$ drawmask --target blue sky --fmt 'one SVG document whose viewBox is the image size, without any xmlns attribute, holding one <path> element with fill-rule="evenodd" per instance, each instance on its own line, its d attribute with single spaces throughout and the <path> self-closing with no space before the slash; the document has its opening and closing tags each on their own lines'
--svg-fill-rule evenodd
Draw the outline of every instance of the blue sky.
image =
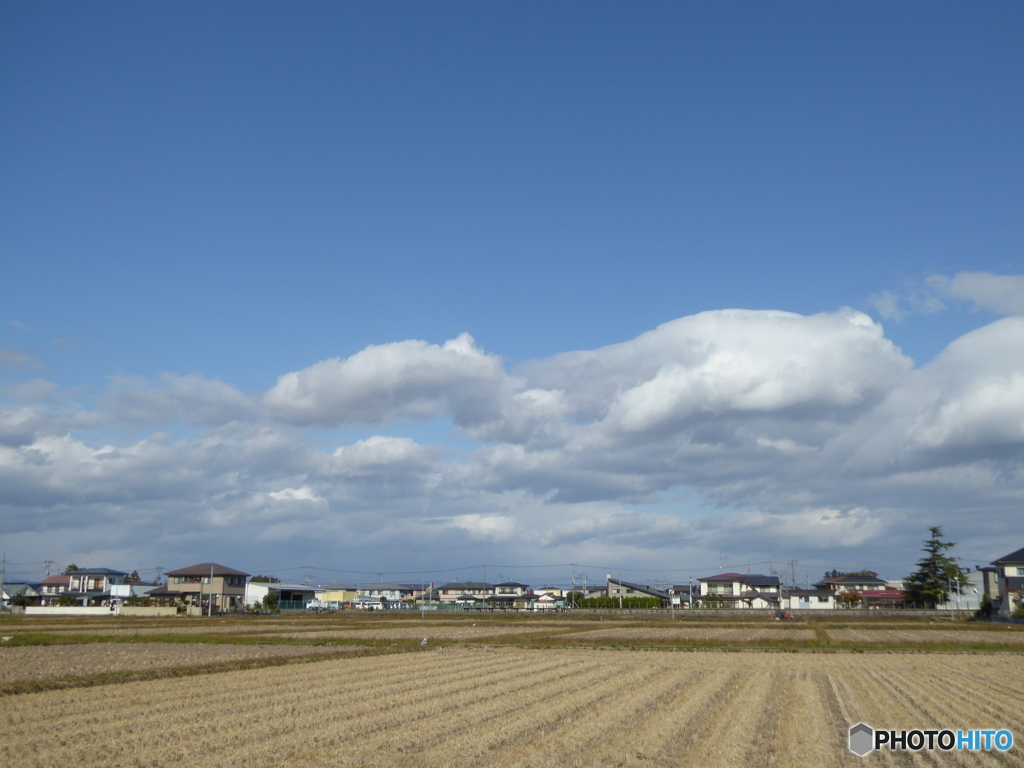
<svg viewBox="0 0 1024 768">
<path fill-rule="evenodd" d="M 898 569 L 913 558 L 928 518 L 903 475 L 862 493 L 842 477 L 820 486 L 796 475 L 767 488 L 780 471 L 729 448 L 747 439 L 771 452 L 798 444 L 822 457 L 885 406 L 933 442 L 914 472 L 989 471 L 1007 487 L 981 483 L 933 515 L 979 557 L 1013 531 L 1021 439 L 966 436 L 938 460 L 936 434 L 893 404 L 904 390 L 933 380 L 935 428 L 955 443 L 951 412 L 1017 426 L 1017 412 L 990 391 L 1000 381 L 1011 394 L 1024 367 L 1016 325 L 1024 225 L 1024 58 L 1020 4 L 555 4 L 178 4 L 164 7 L 95 4 L 6 4 L 0 11 L 0 351 L 0 400 L 10 453 L 1 462 L 0 537 L 30 561 L 73 558 L 113 566 L 216 559 L 255 569 L 269 560 L 392 570 L 413 559 L 424 570 L 464 562 L 594 562 L 627 569 L 714 562 L 723 548 L 738 562 L 791 558 Z M 818 348 L 838 350 L 833 369 L 861 360 L 844 385 L 791 400 L 729 400 L 733 380 L 708 384 L 733 358 L 683 359 L 675 330 L 622 355 L 633 371 L 650 369 L 646 390 L 607 359 L 600 377 L 564 355 L 629 342 L 671 321 L 730 309 L 786 311 L 803 317 L 801 362 L 793 345 L 761 343 L 765 369 L 747 359 L 747 388 L 796 387 L 785 366 L 821 366 Z M 650 407 L 647 390 L 670 391 L 679 423 L 645 439 L 678 458 L 671 466 L 602 432 L 621 409 Z M 307 461 L 379 436 L 374 449 L 419 463 L 415 481 L 381 459 L 355 495 L 352 468 L 315 483 Z M 822 508 L 862 533 L 758 545 L 737 530 L 781 529 Z M 753 337 L 764 315 L 716 323 L 683 322 L 680 331 L 719 351 Z M 955 387 L 929 366 L 958 338 L 967 359 L 1005 366 Z M 240 452 L 229 468 L 187 459 L 215 436 Z M 875 322 L 860 341 L 813 316 L 845 317 L 847 307 Z M 682 411 L 727 417 L 723 398 L 738 409 L 731 442 Z M 98 457 L 107 443 L 151 458 L 106 474 Z M 867 438 L 852 455 L 891 462 L 908 455 L 904 443 L 870 447 Z M 722 451 L 701 471 L 684 447 L 713 444 Z M 165 521 L 177 514 L 208 535 L 184 540 Z M 800 411 L 800 435 L 767 421 Z M 229 548 L 211 545 L 225 525 L 241 534 Z M 968 333 L 992 326 L 999 344 L 985 347 Z M 558 516 L 576 521 L 573 535 L 544 528 Z M 703 528 L 728 527 L 714 542 L 690 527 L 694 514 Z M 303 372 L 298 391 L 275 389 L 280 377 Z M 288 529 L 298 518 L 322 533 L 311 539 Z M 987 521 L 983 532 L 957 522 L 972 514 Z M 54 494 L 67 473 L 89 479 Z M 34 475 L 26 457 L 43 455 L 46 472 Z M 620 429 L 649 425 L 632 410 Z M 160 484 L 163 476 L 192 477 L 192 485 Z M 337 357 L 349 365 L 310 368 Z"/>
</svg>

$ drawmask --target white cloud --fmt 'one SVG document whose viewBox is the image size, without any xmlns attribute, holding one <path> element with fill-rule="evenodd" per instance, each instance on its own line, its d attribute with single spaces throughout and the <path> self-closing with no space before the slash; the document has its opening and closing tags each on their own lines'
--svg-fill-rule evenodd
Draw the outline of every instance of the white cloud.
<svg viewBox="0 0 1024 768">
<path fill-rule="evenodd" d="M 147 425 L 163 423 L 181 418 L 193 424 L 218 426 L 233 421 L 252 421 L 258 416 L 257 404 L 254 399 L 226 383 L 216 379 L 209 379 L 200 374 L 181 375 L 165 373 L 160 375 L 160 386 L 155 386 L 148 380 L 139 377 L 117 376 L 111 377 L 111 388 L 98 399 L 108 412 L 121 421 L 136 425 Z"/>
<path fill-rule="evenodd" d="M 789 313 L 734 311 L 704 313 L 667 324 L 654 332 L 662 337 L 661 354 L 651 360 L 648 341 L 648 364 L 661 358 L 663 362 L 651 377 L 617 393 L 610 405 L 605 422 L 625 431 L 651 431 L 692 418 L 702 419 L 733 413 L 768 413 L 788 411 L 799 419 L 800 412 L 818 414 L 822 409 L 839 410 L 873 401 L 885 392 L 912 365 L 866 315 L 850 311 L 805 317 Z M 684 359 L 676 359 L 675 349 L 685 349 Z"/>
<path fill-rule="evenodd" d="M 886 531 L 886 518 L 863 507 L 856 507 L 846 511 L 824 507 L 791 511 L 784 513 L 772 513 L 761 511 L 740 511 L 731 516 L 728 527 L 734 536 L 738 533 L 750 539 L 772 542 L 775 547 L 822 549 L 849 548 L 865 544 L 875 540 Z"/>
<path fill-rule="evenodd" d="M 500 358 L 482 352 L 467 333 L 438 346 L 422 341 L 406 341 L 368 347 L 346 359 L 332 358 L 300 371 L 284 374 L 263 398 L 264 405 L 270 414 L 282 420 L 301 425 L 377 424 L 431 419 L 446 411 L 451 412 L 459 423 L 476 424 L 492 417 L 505 376 Z"/>
<path fill-rule="evenodd" d="M 866 315 L 847 310 L 810 316 L 768 311 L 724 310 L 680 318 L 618 345 L 557 355 L 507 373 L 499 358 L 480 350 L 467 335 L 439 346 L 412 340 L 374 347 L 282 376 L 266 395 L 250 395 L 216 379 L 166 374 L 158 381 L 116 378 L 95 412 L 58 399 L 47 384 L 27 382 L 4 391 L 26 402 L 0 411 L 0 526 L 32 543 L 39 530 L 61 531 L 69 548 L 88 531 L 110 534 L 103 551 L 134 546 L 185 553 L 216 540 L 239 551 L 310 553 L 358 558 L 429 559 L 454 550 L 477 563 L 488 551 L 496 557 L 628 557 L 661 562 L 677 553 L 729 549 L 785 557 L 834 549 L 863 553 L 919 534 L 929 525 L 984 520 L 992 537 L 1013 530 L 1024 494 L 1024 318 L 1007 318 L 964 336 L 918 370 Z M 379 435 L 316 449 L 297 425 L 391 423 L 448 414 L 464 437 L 489 442 L 470 449 L 419 444 L 407 436 Z M 95 446 L 68 431 L 100 425 L 162 425 L 177 418 L 207 427 L 187 441 L 162 433 Z M 705 505 L 700 517 L 672 513 L 672 490 L 686 488 Z M 189 560 L 222 557 L 206 550 Z"/>
<path fill-rule="evenodd" d="M 457 516 L 451 519 L 451 524 L 458 528 L 468 531 L 474 538 L 488 539 L 494 541 L 506 541 L 512 538 L 515 532 L 515 518 L 497 515 L 468 514 Z"/>
</svg>

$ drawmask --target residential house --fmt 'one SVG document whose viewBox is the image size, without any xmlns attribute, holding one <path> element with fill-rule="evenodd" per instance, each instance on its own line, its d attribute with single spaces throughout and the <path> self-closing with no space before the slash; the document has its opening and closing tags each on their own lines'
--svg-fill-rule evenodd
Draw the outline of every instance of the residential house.
<svg viewBox="0 0 1024 768">
<path fill-rule="evenodd" d="M 875 575 L 864 573 L 866 574 L 851 574 L 828 578 L 814 584 L 815 588 L 829 590 L 833 592 L 866 592 L 881 591 L 889 589 L 888 583 Z"/>
<path fill-rule="evenodd" d="M 510 581 L 497 584 L 493 586 L 495 596 L 511 596 L 513 597 L 525 594 L 530 591 L 529 585 Z"/>
<path fill-rule="evenodd" d="M 533 595 L 533 599 L 529 604 L 529 610 L 536 611 L 557 611 L 565 609 L 565 599 L 563 596 L 554 594 L 549 592 Z"/>
<path fill-rule="evenodd" d="M 467 581 L 468 582 L 452 582 L 444 584 L 437 588 L 437 601 L 444 603 L 454 603 L 460 601 L 465 602 L 466 598 L 470 597 L 482 600 L 494 594 L 494 586 L 488 583 Z"/>
<path fill-rule="evenodd" d="M 83 606 L 104 604 L 111 598 L 110 586 L 123 584 L 127 573 L 107 568 L 82 568 L 67 574 L 67 588 L 57 594 L 67 594 L 77 603 Z M 43 581 L 44 586 L 50 579 Z"/>
<path fill-rule="evenodd" d="M 358 587 L 356 598 L 357 603 L 367 607 L 392 607 L 401 605 L 403 601 L 411 598 L 413 593 L 412 587 L 390 583 L 377 583 Z"/>
<path fill-rule="evenodd" d="M 809 589 L 787 588 L 781 593 L 781 607 L 791 610 L 810 610 L 833 609 L 837 607 L 835 600 L 836 592 L 829 589 Z"/>
<path fill-rule="evenodd" d="M 835 607 L 851 607 L 841 599 L 841 595 L 856 595 L 860 600 L 851 606 L 863 609 L 889 609 L 905 607 L 905 599 L 901 581 L 891 582 L 882 579 L 870 571 L 858 574 L 849 574 L 825 579 L 813 585 L 816 589 L 831 591 L 838 599 Z"/>
<path fill-rule="evenodd" d="M 999 601 L 993 605 L 994 612 L 1000 615 L 1007 616 L 1019 607 L 1024 606 L 1024 548 L 1015 551 L 990 563 L 997 569 L 996 576 Z"/>
<path fill-rule="evenodd" d="M 6 608 L 15 603 L 22 605 L 29 604 L 38 605 L 40 594 L 31 584 L 14 582 L 16 583 L 5 582 L 0 593 L 0 605 Z"/>
<path fill-rule="evenodd" d="M 673 585 L 668 591 L 674 606 L 688 608 L 693 607 L 692 603 L 699 599 L 699 585 L 695 586 L 690 584 L 684 585 Z"/>
<path fill-rule="evenodd" d="M 702 603 L 720 603 L 725 607 L 762 609 L 779 607 L 781 583 L 779 577 L 756 574 L 723 573 L 714 576 L 698 579 L 700 586 L 700 599 Z"/>
<path fill-rule="evenodd" d="M 541 593 L 527 592 L 513 598 L 513 605 L 516 610 L 525 611 L 557 611 L 565 609 L 566 602 L 564 597 L 545 592 Z"/>
<path fill-rule="evenodd" d="M 66 575 L 55 575 L 47 578 L 40 583 L 37 587 L 40 597 L 40 604 L 44 606 L 56 604 L 60 595 L 68 591 L 70 582 L 70 577 Z"/>
<path fill-rule="evenodd" d="M 610 574 L 606 574 L 606 589 L 608 598 L 655 597 L 661 600 L 666 604 L 671 600 L 671 596 L 666 592 L 647 585 L 643 585 L 613 578 Z"/>
<path fill-rule="evenodd" d="M 203 608 L 208 611 L 231 612 L 244 610 L 246 589 L 246 580 L 249 574 L 215 563 L 206 562 L 168 572 L 166 584 L 163 588 L 149 593 L 151 597 L 179 599 L 187 605 Z"/>
</svg>

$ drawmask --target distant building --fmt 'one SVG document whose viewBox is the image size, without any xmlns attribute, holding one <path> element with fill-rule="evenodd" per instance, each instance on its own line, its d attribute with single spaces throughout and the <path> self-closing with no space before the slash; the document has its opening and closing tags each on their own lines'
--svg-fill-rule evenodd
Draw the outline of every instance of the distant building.
<svg viewBox="0 0 1024 768">
<path fill-rule="evenodd" d="M 780 591 L 781 585 L 779 577 L 756 574 L 725 573 L 699 579 L 700 587 L 700 599 L 702 603 L 721 603 L 724 607 L 741 608 L 778 608 L 780 604 Z"/>
<path fill-rule="evenodd" d="M 249 574 L 215 563 L 206 562 L 168 572 L 166 585 L 163 589 L 150 592 L 150 597 L 176 598 L 188 605 L 218 612 L 231 612 L 244 610 L 246 580 Z"/>
<path fill-rule="evenodd" d="M 607 597 L 612 598 L 637 598 L 656 597 L 667 605 L 671 598 L 668 592 L 649 586 L 613 578 L 610 574 L 606 574 L 606 583 Z"/>
<path fill-rule="evenodd" d="M 1008 616 L 1018 607 L 1024 605 L 1024 548 L 1015 551 L 991 563 L 996 569 L 996 577 L 999 602 L 993 606 L 995 612 L 1001 615 Z"/>
<path fill-rule="evenodd" d="M 494 594 L 494 586 L 488 583 L 467 581 L 468 582 L 452 582 L 444 584 L 437 588 L 437 601 L 444 603 L 454 603 L 460 601 L 465 601 L 467 597 L 483 600 Z"/>
</svg>

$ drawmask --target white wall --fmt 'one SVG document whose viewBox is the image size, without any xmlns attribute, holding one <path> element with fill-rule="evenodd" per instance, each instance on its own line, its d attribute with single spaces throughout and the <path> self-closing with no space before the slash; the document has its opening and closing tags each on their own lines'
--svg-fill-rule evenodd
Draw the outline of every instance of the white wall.
<svg viewBox="0 0 1024 768">
<path fill-rule="evenodd" d="M 45 615 L 49 616 L 62 615 L 107 616 L 115 615 L 116 611 L 111 607 L 92 607 L 70 606 L 26 606 L 25 611 L 25 615 Z"/>
<path fill-rule="evenodd" d="M 247 582 L 245 589 L 245 605 L 250 606 L 259 605 L 270 590 L 270 584 L 259 582 Z"/>
</svg>

